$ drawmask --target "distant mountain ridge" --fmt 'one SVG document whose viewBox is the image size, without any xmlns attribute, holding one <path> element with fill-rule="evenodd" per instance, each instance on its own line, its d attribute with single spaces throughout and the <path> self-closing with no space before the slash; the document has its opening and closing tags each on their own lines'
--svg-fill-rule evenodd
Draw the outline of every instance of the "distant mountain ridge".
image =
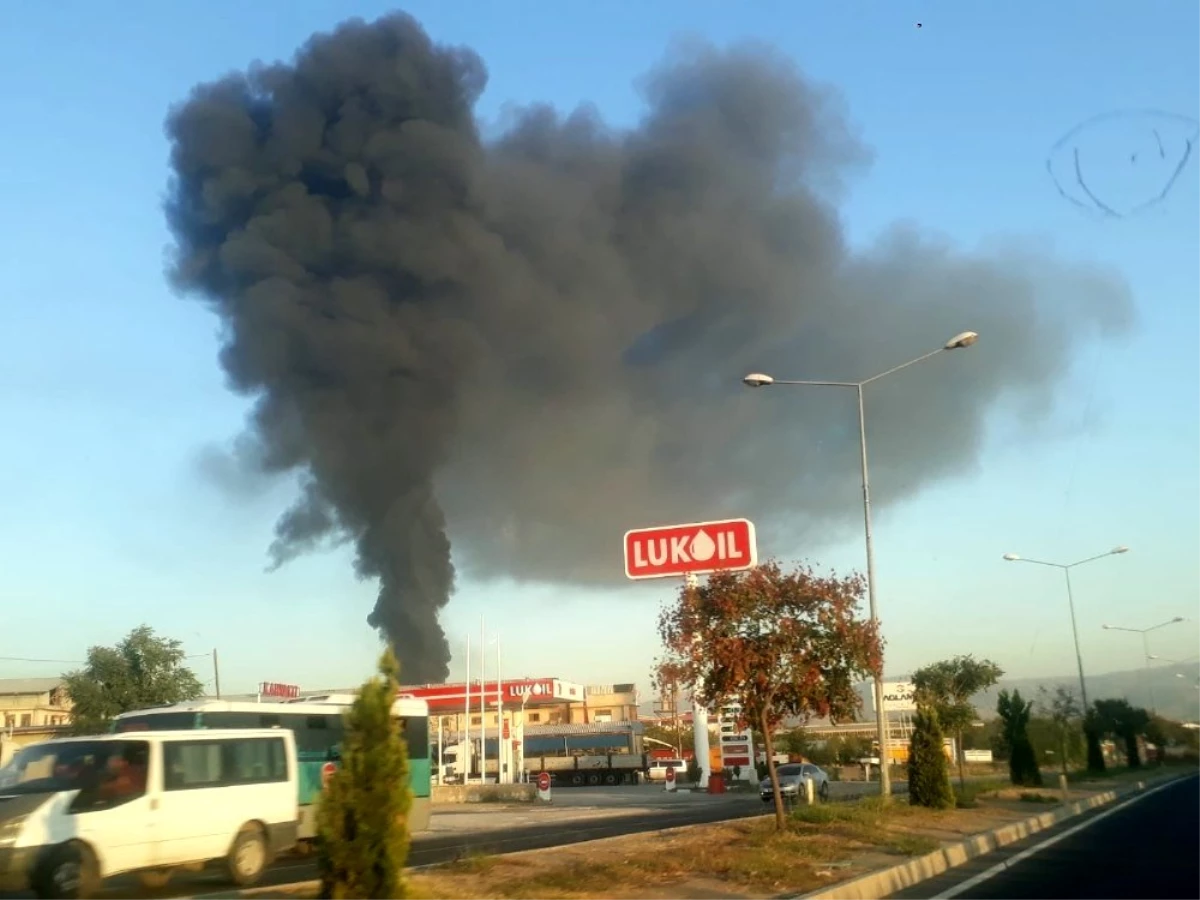
<svg viewBox="0 0 1200 900">
<path fill-rule="evenodd" d="M 1200 692 L 1196 689 L 1200 674 L 1200 662 L 1158 665 L 1149 670 L 1137 669 L 1085 675 L 1089 701 L 1111 698 L 1126 698 L 1131 704 L 1148 709 L 1156 708 L 1159 714 L 1174 720 L 1194 722 L 1200 720 Z M 1060 685 L 1072 689 L 1078 700 L 1079 683 L 1077 674 L 1039 677 L 1002 679 L 995 687 L 974 697 L 973 702 L 981 719 L 995 718 L 998 695 L 1001 690 L 1020 691 L 1023 698 L 1038 701 L 1040 686 L 1052 691 Z M 860 686 L 860 693 L 863 698 L 863 718 L 870 718 L 872 709 L 870 683 Z M 888 677 L 888 681 L 905 681 L 900 677 Z"/>
</svg>

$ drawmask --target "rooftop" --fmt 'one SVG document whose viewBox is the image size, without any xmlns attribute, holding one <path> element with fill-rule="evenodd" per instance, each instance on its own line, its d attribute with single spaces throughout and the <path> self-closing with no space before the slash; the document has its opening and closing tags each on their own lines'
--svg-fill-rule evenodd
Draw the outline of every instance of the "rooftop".
<svg viewBox="0 0 1200 900">
<path fill-rule="evenodd" d="M 26 678 L 24 679 L 0 679 L 0 696 L 26 695 L 48 693 L 56 688 L 61 687 L 64 683 L 61 678 Z"/>
</svg>

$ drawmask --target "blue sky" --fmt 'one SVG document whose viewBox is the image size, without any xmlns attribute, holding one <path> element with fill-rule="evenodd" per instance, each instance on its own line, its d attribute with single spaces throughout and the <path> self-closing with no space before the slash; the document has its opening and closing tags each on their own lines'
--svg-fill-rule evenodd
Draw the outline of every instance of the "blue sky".
<svg viewBox="0 0 1200 900">
<path fill-rule="evenodd" d="M 1139 322 L 1130 340 L 1086 347 L 1065 389 L 1050 439 L 1016 443 L 998 430 L 971 475 L 942 483 L 876 518 L 879 596 L 892 674 L 959 651 L 990 656 L 1016 676 L 1070 673 L 1074 663 L 1061 576 L 1051 570 L 1002 562 L 1004 551 L 1068 562 L 1126 543 L 1134 551 L 1081 568 L 1074 580 L 1085 664 L 1094 672 L 1134 667 L 1142 660 L 1136 636 L 1102 631 L 1103 622 L 1141 628 L 1181 614 L 1193 621 L 1155 633 L 1152 652 L 1177 659 L 1196 654 L 1198 577 L 1198 187 L 1194 158 L 1164 205 L 1119 222 L 1086 216 L 1059 198 L 1043 167 L 1053 141 L 1081 120 L 1113 109 L 1150 108 L 1196 116 L 1199 21 L 1194 3 L 1081 2 L 982 4 L 957 3 L 498 3 L 408 3 L 435 39 L 473 46 L 491 69 L 479 115 L 493 121 L 507 104 L 546 100 L 564 110 L 590 100 L 611 123 L 631 124 L 640 113 L 635 81 L 678 35 L 697 34 L 720 43 L 753 36 L 777 43 L 813 77 L 837 85 L 876 160 L 842 207 L 850 239 L 863 245 L 893 221 L 910 220 L 967 248 L 1017 234 L 1067 257 L 1117 265 L 1134 288 Z M 128 2 L 117 17 L 92 3 L 6 4 L 0 11 L 0 76 L 8 88 L 0 178 L 7 213 L 0 227 L 0 413 L 6 426 L 0 452 L 4 513 L 0 520 L 0 657 L 79 660 L 89 644 L 113 642 L 141 621 L 184 641 L 192 654 L 220 648 L 223 688 L 243 691 L 262 679 L 316 687 L 355 682 L 371 668 L 379 645 L 365 622 L 374 587 L 354 580 L 348 551 L 303 558 L 270 575 L 264 572 L 273 523 L 292 495 L 287 486 L 236 502 L 199 474 L 198 454 L 239 431 L 247 404 L 227 391 L 217 361 L 216 321 L 199 304 L 173 296 L 164 283 L 165 112 L 195 84 L 257 60 L 287 58 L 309 35 L 353 14 L 370 19 L 392 8 L 378 3 Z M 443 620 L 458 652 L 451 673 L 462 676 L 462 642 L 483 615 L 503 640 L 506 672 L 592 682 L 647 681 L 657 604 L 672 589 L 633 590 L 614 569 L 611 592 L 464 581 Z M 805 550 L 838 569 L 862 566 L 861 539 Z M 0 678 L 55 674 L 63 665 L 0 660 Z"/>
</svg>

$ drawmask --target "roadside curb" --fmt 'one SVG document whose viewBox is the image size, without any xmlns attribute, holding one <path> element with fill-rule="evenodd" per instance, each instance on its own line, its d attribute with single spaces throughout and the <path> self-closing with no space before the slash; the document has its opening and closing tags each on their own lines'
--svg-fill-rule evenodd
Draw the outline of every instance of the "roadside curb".
<svg viewBox="0 0 1200 900">
<path fill-rule="evenodd" d="M 975 835 L 904 863 L 802 894 L 781 895 L 777 900 L 874 900 L 913 886 L 966 863 L 1094 809 L 1162 784 L 1187 776 L 1172 776 L 1167 778 L 1138 780 L 1131 788 L 1123 790 L 1109 790 L 1038 815 Z"/>
</svg>

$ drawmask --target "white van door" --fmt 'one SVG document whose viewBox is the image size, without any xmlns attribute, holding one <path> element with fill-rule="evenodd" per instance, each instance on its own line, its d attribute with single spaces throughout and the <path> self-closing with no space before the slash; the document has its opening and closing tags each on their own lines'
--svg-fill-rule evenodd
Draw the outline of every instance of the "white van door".
<svg viewBox="0 0 1200 900">
<path fill-rule="evenodd" d="M 160 802 L 158 836 L 160 865 L 166 866 L 216 858 L 225 855 L 232 835 L 227 821 L 233 812 L 228 807 L 228 798 L 222 797 L 224 780 L 222 756 L 226 741 L 198 738 L 194 740 L 163 741 L 163 788 Z"/>
<path fill-rule="evenodd" d="M 163 787 L 157 826 L 159 866 L 225 858 L 240 827 L 248 821 L 260 820 L 269 825 L 296 820 L 296 789 L 294 780 L 289 780 L 288 751 L 284 736 L 205 737 L 201 730 L 194 739 L 164 741 L 162 745 L 163 761 Z"/>
<path fill-rule="evenodd" d="M 50 842 L 56 844 L 79 837 L 96 849 L 102 877 L 155 864 L 155 835 L 157 819 L 154 798 L 154 779 L 158 746 L 150 742 L 131 740 L 116 742 L 96 742 L 109 754 L 97 781 L 74 794 L 63 795 L 61 815 L 52 816 Z"/>
</svg>

